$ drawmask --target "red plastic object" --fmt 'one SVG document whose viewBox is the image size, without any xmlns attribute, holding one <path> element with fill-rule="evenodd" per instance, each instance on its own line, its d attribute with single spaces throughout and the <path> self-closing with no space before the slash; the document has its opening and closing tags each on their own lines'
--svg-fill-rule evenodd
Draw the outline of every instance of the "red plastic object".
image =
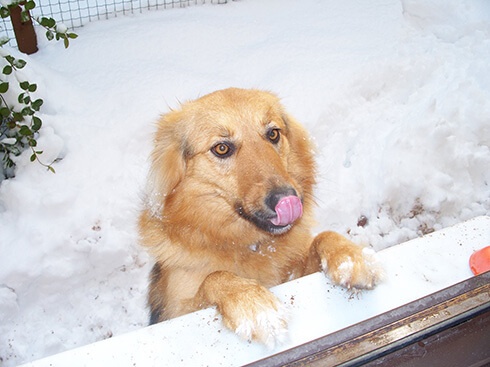
<svg viewBox="0 0 490 367">
<path fill-rule="evenodd" d="M 475 275 L 478 275 L 485 272 L 490 270 L 490 246 L 481 249 L 473 253 L 470 257 L 469 264 L 472 271 Z"/>
</svg>

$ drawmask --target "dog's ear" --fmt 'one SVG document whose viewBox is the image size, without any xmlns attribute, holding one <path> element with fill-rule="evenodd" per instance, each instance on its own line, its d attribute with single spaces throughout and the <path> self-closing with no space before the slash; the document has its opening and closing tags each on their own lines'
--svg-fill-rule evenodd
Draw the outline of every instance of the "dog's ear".
<svg viewBox="0 0 490 367">
<path fill-rule="evenodd" d="M 290 150 L 288 168 L 293 177 L 300 183 L 301 187 L 305 190 L 305 194 L 312 195 L 315 182 L 316 167 L 314 157 L 314 146 L 308 133 L 303 126 L 292 117 L 287 114 L 283 114 L 282 117 L 287 129 L 287 138 L 290 146 Z"/>
<path fill-rule="evenodd" d="M 164 207 L 166 196 L 170 194 L 184 177 L 186 168 L 186 144 L 182 126 L 181 125 L 179 112 L 172 111 L 162 117 L 158 123 L 157 129 L 154 141 L 154 147 L 151 156 L 151 162 L 149 175 L 147 183 L 146 195 L 147 205 L 152 215 L 156 216 L 160 216 Z"/>
</svg>

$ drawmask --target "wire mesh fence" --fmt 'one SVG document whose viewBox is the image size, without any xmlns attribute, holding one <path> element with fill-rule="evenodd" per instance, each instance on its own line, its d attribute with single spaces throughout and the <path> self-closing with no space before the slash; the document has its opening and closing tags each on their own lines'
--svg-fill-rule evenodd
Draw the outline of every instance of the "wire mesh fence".
<svg viewBox="0 0 490 367">
<path fill-rule="evenodd" d="M 65 24 L 69 28 L 74 29 L 93 21 L 101 20 L 128 14 L 141 13 L 145 11 L 175 8 L 179 8 L 206 3 L 217 4 L 225 4 L 228 0 L 42 0 L 38 0 L 35 7 L 31 12 L 32 17 L 44 16 L 53 18 L 59 23 Z M 9 18 L 5 18 L 0 24 L 0 36 L 10 38 L 9 44 L 15 47 L 16 43 L 12 25 Z"/>
</svg>

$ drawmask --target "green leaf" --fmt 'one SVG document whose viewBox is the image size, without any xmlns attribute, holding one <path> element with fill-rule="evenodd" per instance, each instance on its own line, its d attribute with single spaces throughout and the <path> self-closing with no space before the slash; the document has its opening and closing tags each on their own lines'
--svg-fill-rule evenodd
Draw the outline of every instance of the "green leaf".
<svg viewBox="0 0 490 367">
<path fill-rule="evenodd" d="M 14 57 L 10 55 L 6 55 L 4 58 L 9 62 L 9 64 L 13 65 L 15 61 L 15 58 Z"/>
<path fill-rule="evenodd" d="M 28 11 L 27 10 L 23 10 L 21 13 L 21 21 L 22 23 L 26 23 L 30 21 L 30 15 Z"/>
<path fill-rule="evenodd" d="M 34 114 L 35 111 L 30 107 L 24 107 L 21 112 L 23 116 L 26 116 Z"/>
<path fill-rule="evenodd" d="M 7 163 L 6 164 L 8 168 L 14 167 L 15 163 L 9 158 L 6 159 Z M 5 157 L 7 157 L 6 155 Z"/>
<path fill-rule="evenodd" d="M 2 71 L 4 75 L 9 75 L 11 74 L 13 69 L 12 68 L 10 65 L 6 65 L 3 69 L 3 71 Z"/>
<path fill-rule="evenodd" d="M 30 84 L 28 88 L 28 91 L 31 92 L 35 92 L 37 89 L 37 85 L 35 84 Z"/>
<path fill-rule="evenodd" d="M 19 130 L 19 133 L 24 136 L 32 136 L 33 134 L 33 133 L 29 127 L 25 125 L 22 125 Z"/>
<path fill-rule="evenodd" d="M 35 2 L 33 1 L 29 1 L 24 4 L 26 5 L 24 5 L 26 10 L 31 10 L 35 8 L 36 6 Z"/>
<path fill-rule="evenodd" d="M 1 47 L 6 44 L 10 41 L 10 38 L 5 36 L 1 37 L 0 38 L 0 47 Z"/>
<path fill-rule="evenodd" d="M 38 111 L 39 111 L 43 103 L 43 100 L 42 99 L 38 99 L 33 102 L 32 103 L 31 105 L 33 110 Z"/>
<path fill-rule="evenodd" d="M 50 41 L 54 39 L 54 34 L 51 30 L 47 30 L 46 33 L 46 38 Z"/>
<path fill-rule="evenodd" d="M 19 69 L 21 69 L 28 63 L 24 60 L 20 59 L 16 60 L 13 63 L 14 66 Z"/>
<path fill-rule="evenodd" d="M 35 153 L 33 153 L 30 157 L 30 161 L 33 162 L 35 161 L 37 157 Z"/>
<path fill-rule="evenodd" d="M 48 164 L 47 169 L 53 173 L 56 173 L 53 167 L 49 165 Z"/>
<path fill-rule="evenodd" d="M 8 117 L 11 113 L 10 109 L 6 107 L 2 107 L 1 109 L 0 107 L 0 115 L 4 118 Z"/>
<path fill-rule="evenodd" d="M 1 82 L 0 85 L 0 93 L 2 93 L 2 94 L 7 92 L 9 88 L 9 83 L 7 82 Z"/>
<path fill-rule="evenodd" d="M 42 120 L 39 118 L 35 116 L 33 116 L 32 121 L 32 130 L 36 132 L 39 131 L 42 125 Z"/>
<path fill-rule="evenodd" d="M 39 20 L 38 18 L 39 23 L 44 27 L 48 28 L 52 28 L 56 25 L 56 21 L 52 18 L 42 17 Z"/>
<path fill-rule="evenodd" d="M 21 115 L 23 114 L 15 111 L 11 111 L 11 113 L 13 120 L 18 122 L 23 121 L 24 121 L 24 115 Z"/>
<path fill-rule="evenodd" d="M 67 48 L 69 47 L 69 41 L 68 37 L 63 37 L 64 41 L 64 47 Z"/>
<path fill-rule="evenodd" d="M 1 18 L 6 18 L 10 16 L 10 12 L 9 8 L 2 6 L 0 9 L 0 14 Z"/>
<path fill-rule="evenodd" d="M 75 39 L 79 36 L 77 34 L 73 33 L 67 33 L 67 36 L 71 39 Z"/>
<path fill-rule="evenodd" d="M 29 87 L 29 82 L 25 81 L 24 82 L 20 82 L 19 85 L 21 88 L 22 89 L 27 91 Z"/>
</svg>

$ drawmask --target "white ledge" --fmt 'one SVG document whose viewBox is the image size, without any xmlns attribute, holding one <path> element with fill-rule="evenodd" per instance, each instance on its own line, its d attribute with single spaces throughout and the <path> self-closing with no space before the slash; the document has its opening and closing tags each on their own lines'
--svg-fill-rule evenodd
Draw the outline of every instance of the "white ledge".
<svg viewBox="0 0 490 367">
<path fill-rule="evenodd" d="M 273 350 L 257 344 L 243 341 L 222 326 L 220 317 L 214 309 L 203 310 L 136 331 L 28 363 L 23 366 L 41 367 L 102 365 L 107 366 L 151 366 L 155 365 L 182 366 L 236 366 L 246 364 L 315 339 L 392 309 L 472 277 L 468 263 L 470 255 L 475 251 L 490 244 L 490 217 L 482 216 L 454 226 L 384 250 L 378 253 L 386 272 L 386 279 L 374 290 L 353 294 L 340 287 L 332 285 L 322 274 L 318 273 L 275 287 L 272 290 L 290 311 L 289 340 L 283 345 Z"/>
</svg>

